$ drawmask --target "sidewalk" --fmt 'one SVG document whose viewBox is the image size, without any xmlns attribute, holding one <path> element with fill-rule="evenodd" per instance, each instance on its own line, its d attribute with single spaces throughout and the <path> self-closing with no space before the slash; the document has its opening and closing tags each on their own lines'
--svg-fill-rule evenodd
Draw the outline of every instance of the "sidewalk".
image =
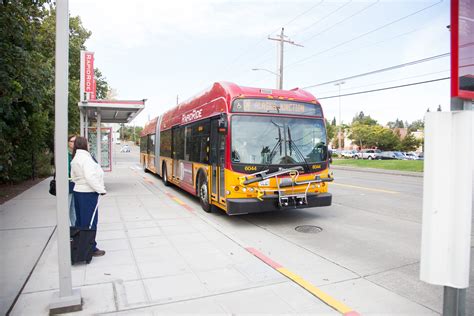
<svg viewBox="0 0 474 316">
<path fill-rule="evenodd" d="M 106 174 L 107 195 L 101 200 L 97 240 L 98 247 L 107 251 L 106 256 L 94 258 L 89 265 L 84 264 L 72 266 L 72 285 L 81 289 L 84 310 L 73 315 L 87 315 L 101 313 L 128 314 L 231 314 L 242 313 L 335 315 L 340 314 L 259 259 L 199 215 L 201 211 L 197 206 L 185 204 L 173 195 L 173 190 L 166 189 L 157 178 L 143 173 L 128 164 L 123 164 L 115 168 L 113 172 Z M 52 293 L 58 290 L 58 266 L 56 236 L 54 232 L 55 218 L 55 199 L 47 194 L 48 181 L 44 181 L 3 205 L 1 211 L 2 245 L 2 265 L 8 262 L 6 272 L 0 280 L 3 288 L 9 288 L 8 296 L 2 292 L 2 312 L 7 310 L 23 284 L 13 273 L 21 269 L 25 279 L 43 249 L 44 250 L 10 315 L 48 315 Z M 28 236 L 36 242 L 19 247 L 5 247 L 5 240 L 12 233 L 6 227 L 19 229 L 14 241 L 19 244 Z"/>
</svg>

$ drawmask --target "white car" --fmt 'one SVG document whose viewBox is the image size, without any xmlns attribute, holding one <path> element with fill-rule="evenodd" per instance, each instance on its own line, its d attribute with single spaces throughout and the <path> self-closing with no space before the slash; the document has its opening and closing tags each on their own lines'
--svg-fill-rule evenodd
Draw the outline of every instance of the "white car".
<svg viewBox="0 0 474 316">
<path fill-rule="evenodd" d="M 124 145 L 120 150 L 120 152 L 130 152 L 131 150 L 129 146 L 128 145 Z"/>
</svg>

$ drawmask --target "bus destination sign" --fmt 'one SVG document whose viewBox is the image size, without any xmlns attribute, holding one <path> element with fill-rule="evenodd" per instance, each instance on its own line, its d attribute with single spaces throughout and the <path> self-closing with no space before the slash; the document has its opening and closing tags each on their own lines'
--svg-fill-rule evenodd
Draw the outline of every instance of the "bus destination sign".
<svg viewBox="0 0 474 316">
<path fill-rule="evenodd" d="M 263 113 L 282 114 L 301 115 L 318 116 L 322 116 L 322 112 L 320 104 L 304 103 L 292 101 L 284 100 L 262 99 L 238 99 L 234 101 L 232 108 L 232 112 L 240 112 Z"/>
</svg>

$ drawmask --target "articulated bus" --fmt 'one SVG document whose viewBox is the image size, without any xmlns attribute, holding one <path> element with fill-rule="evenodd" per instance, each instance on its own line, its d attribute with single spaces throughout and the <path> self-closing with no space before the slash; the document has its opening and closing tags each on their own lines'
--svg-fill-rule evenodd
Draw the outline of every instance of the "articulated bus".
<svg viewBox="0 0 474 316">
<path fill-rule="evenodd" d="M 208 212 L 218 207 L 230 215 L 288 209 L 331 205 L 332 196 L 328 191 L 328 182 L 333 180 L 329 170 L 326 130 L 321 104 L 311 94 L 298 88 L 287 91 L 244 87 L 229 82 L 218 82 L 201 94 L 177 106 L 147 123 L 141 135 L 140 162 L 145 170 L 158 174 L 166 185 L 173 184 L 198 197 L 202 208 Z"/>
</svg>

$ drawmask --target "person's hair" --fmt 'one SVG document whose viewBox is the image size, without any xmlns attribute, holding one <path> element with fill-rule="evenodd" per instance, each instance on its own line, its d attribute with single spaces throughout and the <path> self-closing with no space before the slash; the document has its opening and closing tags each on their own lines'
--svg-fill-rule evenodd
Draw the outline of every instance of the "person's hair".
<svg viewBox="0 0 474 316">
<path fill-rule="evenodd" d="M 86 138 L 81 136 L 76 136 L 76 138 L 74 144 L 72 156 L 73 158 L 75 155 L 77 150 L 79 149 L 83 150 L 88 151 L 88 143 Z"/>
<path fill-rule="evenodd" d="M 73 138 L 77 137 L 75 136 L 77 135 L 72 134 L 68 136 L 68 142 Z"/>
</svg>

